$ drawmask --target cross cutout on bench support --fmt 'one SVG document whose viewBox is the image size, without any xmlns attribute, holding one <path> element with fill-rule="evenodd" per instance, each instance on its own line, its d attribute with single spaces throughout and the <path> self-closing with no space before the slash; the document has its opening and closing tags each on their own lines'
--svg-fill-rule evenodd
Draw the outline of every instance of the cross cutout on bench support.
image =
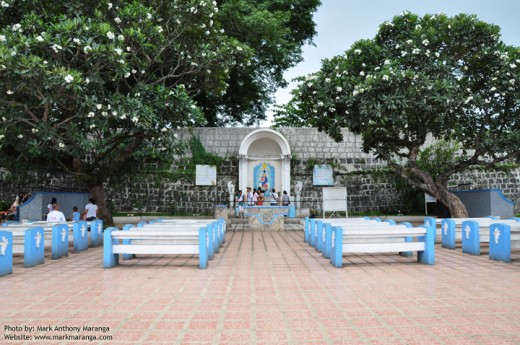
<svg viewBox="0 0 520 345">
<path fill-rule="evenodd" d="M 62 229 L 61 234 L 61 241 L 64 242 L 65 242 L 65 240 L 67 232 L 65 229 Z"/>
<path fill-rule="evenodd" d="M 9 243 L 8 239 L 6 237 L 2 237 L 2 241 L 0 243 L 0 255 L 5 256 L 7 248 L 7 247 Z"/>
<path fill-rule="evenodd" d="M 469 239 L 470 234 L 471 230 L 471 227 L 470 229 L 469 225 L 466 225 L 465 229 L 464 230 L 466 234 L 466 239 Z"/>
<path fill-rule="evenodd" d="M 493 233 L 494 237 L 494 240 L 495 244 L 498 244 L 499 240 L 499 238 L 501 234 L 500 230 L 497 228 L 496 228 Z"/>
<path fill-rule="evenodd" d="M 40 245 L 42 237 L 39 231 L 37 233 L 36 231 L 35 240 L 35 244 L 36 248 L 40 249 Z"/>
</svg>

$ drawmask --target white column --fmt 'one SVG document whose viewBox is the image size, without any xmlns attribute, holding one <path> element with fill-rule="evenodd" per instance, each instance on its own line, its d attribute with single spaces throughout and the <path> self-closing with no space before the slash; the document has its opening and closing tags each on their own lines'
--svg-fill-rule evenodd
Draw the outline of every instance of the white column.
<svg viewBox="0 0 520 345">
<path fill-rule="evenodd" d="M 243 155 L 239 155 L 239 189 L 243 191 L 242 192 L 245 196 L 247 184 L 248 164 L 248 160 L 247 156 Z"/>
<path fill-rule="evenodd" d="M 290 177 L 291 169 L 291 158 L 286 156 L 282 156 L 282 169 L 281 174 L 282 184 L 281 182 L 282 189 L 279 191 L 281 195 L 285 189 L 290 196 L 291 194 L 291 175 Z"/>
</svg>

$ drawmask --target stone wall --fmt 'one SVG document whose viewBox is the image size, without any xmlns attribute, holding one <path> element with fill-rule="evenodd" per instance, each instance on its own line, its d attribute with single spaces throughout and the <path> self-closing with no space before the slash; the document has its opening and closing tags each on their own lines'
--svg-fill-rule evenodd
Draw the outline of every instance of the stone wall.
<svg viewBox="0 0 520 345">
<path fill-rule="evenodd" d="M 334 168 L 335 186 L 347 186 L 349 212 L 371 211 L 388 212 L 409 212 L 411 207 L 402 194 L 408 190 L 391 178 L 377 173 L 378 169 L 384 168 L 385 164 L 377 160 L 373 155 L 362 153 L 360 138 L 345 131 L 345 140 L 341 143 L 336 143 L 326 135 L 313 128 L 286 128 L 277 130 L 289 141 L 292 152 L 291 173 L 292 189 L 297 180 L 304 184 L 301 195 L 302 207 L 317 209 L 321 208 L 321 187 L 312 186 L 312 168 L 314 164 L 331 164 Z M 124 211 L 143 210 L 149 211 L 162 210 L 186 210 L 190 213 L 199 214 L 211 214 L 214 205 L 228 203 L 227 182 L 231 181 L 238 187 L 238 153 L 242 139 L 257 128 L 199 128 L 185 131 L 179 136 L 187 141 L 192 135 L 199 137 L 206 150 L 225 159 L 217 172 L 217 186 L 195 186 L 194 176 L 154 173 L 154 166 L 149 169 L 150 173 L 134 177 L 119 176 L 112 179 L 107 183 L 107 197 L 114 210 Z M 32 174 L 29 181 L 21 181 L 13 175 L 0 170 L 0 200 L 10 201 L 19 191 L 50 190 L 79 191 L 86 190 L 85 186 L 80 185 L 71 177 L 57 171 L 50 171 L 44 174 Z M 510 173 L 496 172 L 486 172 L 475 170 L 455 175 L 450 183 L 454 185 L 469 183 L 472 189 L 501 189 L 506 197 L 520 205 L 520 168 Z M 172 166 L 171 172 L 181 171 L 184 167 L 181 159 Z M 417 195 L 421 206 L 421 195 Z"/>
</svg>

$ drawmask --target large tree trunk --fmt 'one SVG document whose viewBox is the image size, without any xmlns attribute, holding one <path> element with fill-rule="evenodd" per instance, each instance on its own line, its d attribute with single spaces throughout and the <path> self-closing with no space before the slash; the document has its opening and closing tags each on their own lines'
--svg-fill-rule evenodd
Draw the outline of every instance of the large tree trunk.
<svg viewBox="0 0 520 345">
<path fill-rule="evenodd" d="M 106 201 L 104 189 L 102 185 L 93 185 L 89 187 L 89 191 L 91 195 L 96 201 L 98 208 L 98 218 L 102 219 L 104 223 L 104 228 L 114 226 L 114 223 L 111 211 L 108 206 Z"/>
<path fill-rule="evenodd" d="M 468 213 L 466 207 L 462 202 L 459 197 L 458 197 L 453 193 L 447 190 L 445 187 L 441 188 L 437 186 L 436 190 L 432 190 L 432 194 L 436 199 L 444 204 L 449 208 L 452 218 L 464 218 L 468 217 Z"/>
</svg>

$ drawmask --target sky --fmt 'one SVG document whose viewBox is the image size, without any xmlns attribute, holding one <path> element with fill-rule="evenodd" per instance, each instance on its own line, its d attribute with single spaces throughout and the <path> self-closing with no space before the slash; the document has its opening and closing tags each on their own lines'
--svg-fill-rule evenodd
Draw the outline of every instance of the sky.
<svg viewBox="0 0 520 345">
<path fill-rule="evenodd" d="M 501 28 L 502 39 L 507 45 L 520 46 L 520 0 L 515 0 L 322 0 L 322 4 L 314 16 L 317 34 L 313 39 L 314 45 L 305 45 L 303 55 L 304 60 L 296 66 L 285 73 L 285 79 L 291 82 L 287 88 L 279 89 L 276 94 L 276 103 L 281 105 L 287 103 L 291 99 L 290 92 L 296 85 L 291 79 L 318 71 L 321 67 L 321 60 L 342 54 L 355 42 L 361 39 L 370 39 L 374 38 L 381 23 L 391 19 L 405 10 L 419 15 L 441 13 L 453 16 L 460 13 L 475 14 L 480 20 L 497 25 Z M 261 126 L 270 126 L 270 119 Z M 269 111 L 268 116 L 272 117 Z"/>
</svg>

